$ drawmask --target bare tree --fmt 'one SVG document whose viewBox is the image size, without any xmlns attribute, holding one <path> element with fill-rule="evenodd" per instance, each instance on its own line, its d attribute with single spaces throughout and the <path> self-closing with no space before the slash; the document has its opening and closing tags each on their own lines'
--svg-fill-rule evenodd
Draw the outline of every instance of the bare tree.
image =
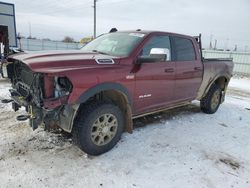
<svg viewBox="0 0 250 188">
<path fill-rule="evenodd" d="M 70 43 L 75 42 L 73 38 L 68 36 L 65 36 L 63 40 L 61 41 L 63 42 Z"/>
</svg>

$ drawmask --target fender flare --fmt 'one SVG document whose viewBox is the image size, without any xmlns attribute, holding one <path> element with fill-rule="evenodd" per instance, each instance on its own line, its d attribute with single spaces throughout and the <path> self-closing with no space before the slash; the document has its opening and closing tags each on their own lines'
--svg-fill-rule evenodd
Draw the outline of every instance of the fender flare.
<svg viewBox="0 0 250 188">
<path fill-rule="evenodd" d="M 71 132 L 73 126 L 74 120 L 76 116 L 81 103 L 82 103 L 86 102 L 89 98 L 100 92 L 110 90 L 115 90 L 119 92 L 120 92 L 127 97 L 128 102 L 127 110 L 128 108 L 127 114 L 132 115 L 131 108 L 132 101 L 128 91 L 125 87 L 118 83 L 101 83 L 89 89 L 80 95 L 80 96 L 75 105 L 66 105 L 64 109 L 61 111 L 59 115 L 60 119 L 60 126 L 63 130 L 67 132 Z M 132 120 L 132 116 L 131 117 L 127 119 L 127 123 L 126 130 L 127 132 L 132 133 L 133 125 Z"/>
<path fill-rule="evenodd" d="M 213 78 L 207 86 L 202 96 L 203 98 L 205 96 L 211 87 L 215 82 L 217 79 L 223 77 L 227 79 L 228 81 L 227 85 L 229 83 L 229 81 L 231 78 L 228 74 L 224 74 L 222 75 L 216 75 L 218 76 L 214 77 L 214 80 Z M 227 86 L 226 84 L 225 89 L 227 89 Z"/>
<path fill-rule="evenodd" d="M 118 91 L 126 96 L 131 107 L 132 103 L 132 100 L 128 90 L 122 85 L 118 83 L 101 83 L 89 89 L 80 95 L 80 96 L 77 101 L 78 104 L 84 103 L 85 102 L 91 97 L 100 92 L 110 90 L 114 90 Z"/>
</svg>

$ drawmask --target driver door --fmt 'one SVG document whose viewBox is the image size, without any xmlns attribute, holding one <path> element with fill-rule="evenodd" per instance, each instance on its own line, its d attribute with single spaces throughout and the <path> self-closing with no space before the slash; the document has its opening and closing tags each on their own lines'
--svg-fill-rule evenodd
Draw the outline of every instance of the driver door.
<svg viewBox="0 0 250 188">
<path fill-rule="evenodd" d="M 173 92 L 174 94 L 175 80 L 175 62 L 171 60 L 171 49 L 170 40 L 169 36 L 165 35 L 157 35 L 151 37 L 146 43 L 143 47 L 139 56 L 144 56 L 154 57 L 154 54 L 149 53 L 157 49 L 161 49 L 163 51 L 168 51 L 169 53 L 167 54 L 165 59 L 160 60 L 152 62 L 146 61 L 148 62 L 141 62 L 139 66 L 138 70 L 135 75 L 136 76 L 135 99 L 135 104 L 136 114 L 141 114 L 146 113 L 155 109 L 155 110 L 160 108 L 167 107 L 174 99 Z"/>
</svg>

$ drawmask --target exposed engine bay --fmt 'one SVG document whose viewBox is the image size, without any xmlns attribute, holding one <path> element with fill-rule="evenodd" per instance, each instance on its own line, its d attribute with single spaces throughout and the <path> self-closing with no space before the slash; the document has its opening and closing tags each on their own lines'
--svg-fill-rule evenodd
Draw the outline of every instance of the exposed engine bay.
<svg viewBox="0 0 250 188">
<path fill-rule="evenodd" d="M 17 117 L 17 120 L 22 121 L 29 119 L 30 121 L 30 126 L 35 130 L 39 125 L 44 124 L 46 130 L 49 130 L 52 124 L 56 124 L 59 120 L 59 114 L 67 103 L 68 97 L 72 90 L 72 85 L 70 81 L 65 77 L 49 76 L 43 73 L 38 73 L 34 72 L 25 64 L 19 61 L 13 60 L 12 62 L 8 62 L 2 65 L 2 76 L 11 80 L 12 88 L 10 91 L 11 99 L 9 100 L 1 101 L 7 103 L 12 102 L 12 107 L 14 111 L 18 111 L 20 107 L 25 107 L 27 115 L 21 115 Z"/>
</svg>

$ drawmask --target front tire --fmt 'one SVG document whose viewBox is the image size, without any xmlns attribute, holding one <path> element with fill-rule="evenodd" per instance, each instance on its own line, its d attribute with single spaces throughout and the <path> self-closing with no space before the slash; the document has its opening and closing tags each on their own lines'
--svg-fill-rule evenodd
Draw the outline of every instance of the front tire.
<svg viewBox="0 0 250 188">
<path fill-rule="evenodd" d="M 201 109 L 204 113 L 211 114 L 215 113 L 218 109 L 221 103 L 222 91 L 220 87 L 216 84 L 213 84 L 206 95 L 206 96 L 201 99 L 200 103 Z"/>
<path fill-rule="evenodd" d="M 73 141 L 85 152 L 90 155 L 94 155 L 94 156 L 102 154 L 112 149 L 117 143 L 120 139 L 122 133 L 124 129 L 124 117 L 121 109 L 117 106 L 110 102 L 102 101 L 97 101 L 88 104 L 82 105 L 82 106 L 75 120 L 73 130 Z"/>
</svg>

